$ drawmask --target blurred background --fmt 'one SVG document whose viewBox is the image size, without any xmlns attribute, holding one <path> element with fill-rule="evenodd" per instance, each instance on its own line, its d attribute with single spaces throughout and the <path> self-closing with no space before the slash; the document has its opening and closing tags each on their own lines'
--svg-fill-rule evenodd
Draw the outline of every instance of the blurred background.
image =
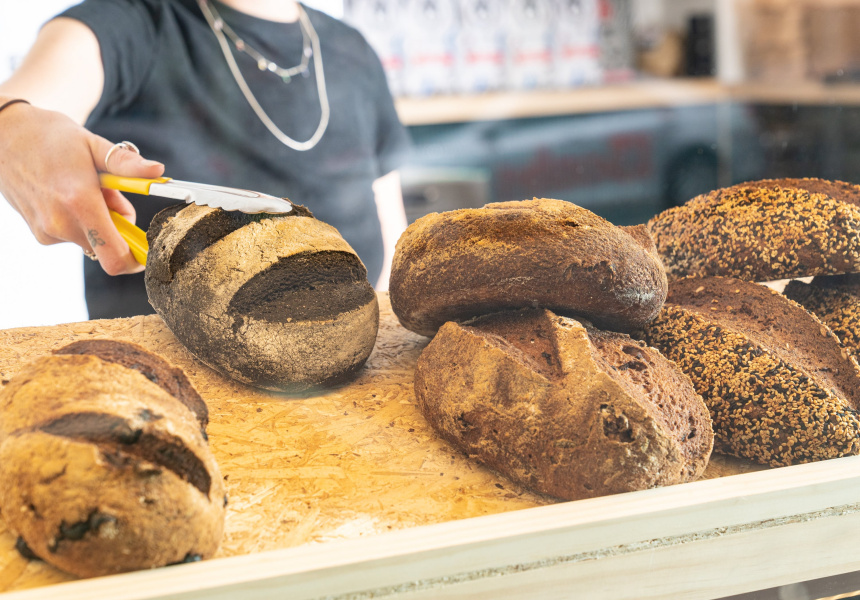
<svg viewBox="0 0 860 600">
<path fill-rule="evenodd" d="M 319 0 L 305 3 L 348 21 L 365 35 L 381 57 L 401 117 L 414 139 L 414 153 L 402 173 L 407 214 L 411 221 L 426 213 L 538 196 L 565 199 L 583 206 L 620 225 L 642 223 L 658 212 L 714 188 L 753 179 L 788 177 L 822 177 L 860 183 L 860 35 L 860 0 Z M 0 203 L 0 291 L 0 328 L 85 320 L 79 248 L 68 245 L 43 248 L 32 239 L 24 222 L 6 203 Z M 17 65 L 44 20 L 74 2 L 47 0 L 34 3 L 0 0 L 0 81 Z"/>
</svg>

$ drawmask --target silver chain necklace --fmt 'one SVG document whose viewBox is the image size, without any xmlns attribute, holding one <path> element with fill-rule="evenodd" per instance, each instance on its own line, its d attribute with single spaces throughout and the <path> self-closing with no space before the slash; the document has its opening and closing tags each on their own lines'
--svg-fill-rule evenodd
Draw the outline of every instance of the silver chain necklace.
<svg viewBox="0 0 860 600">
<path fill-rule="evenodd" d="M 216 19 L 214 25 L 216 30 L 222 31 L 229 39 L 236 49 L 252 57 L 261 71 L 267 70 L 281 77 L 285 83 L 289 83 L 292 78 L 299 74 L 308 77 L 308 64 L 313 52 L 309 34 L 303 22 L 300 27 L 303 41 L 302 57 L 300 64 L 288 69 L 283 68 L 268 59 L 238 36 L 214 8 L 209 7 Z"/>
<path fill-rule="evenodd" d="M 326 131 L 330 115 L 330 109 L 325 82 L 319 38 L 302 6 L 298 5 L 300 26 L 303 38 L 303 49 L 301 63 L 288 69 L 284 69 L 266 58 L 240 38 L 223 20 L 214 7 L 206 0 L 198 0 L 199 6 L 218 41 L 235 81 L 249 104 L 263 124 L 279 141 L 293 150 L 306 151 L 315 147 Z M 314 57 L 314 67 L 321 112 L 320 122 L 314 134 L 305 142 L 296 141 L 288 136 L 278 128 L 260 105 L 241 73 L 228 42 L 228 36 L 238 51 L 244 52 L 255 59 L 260 70 L 267 70 L 279 76 L 286 84 L 297 74 L 308 75 L 308 66 L 310 59 Z"/>
</svg>

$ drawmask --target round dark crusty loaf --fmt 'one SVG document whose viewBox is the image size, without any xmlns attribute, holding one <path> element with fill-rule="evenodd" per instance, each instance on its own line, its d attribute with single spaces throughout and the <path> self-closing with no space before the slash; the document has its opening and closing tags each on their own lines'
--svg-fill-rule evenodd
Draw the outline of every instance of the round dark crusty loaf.
<svg viewBox="0 0 860 600">
<path fill-rule="evenodd" d="M 860 453 L 860 372 L 856 361 L 827 327 L 802 307 L 764 286 L 735 279 L 715 277 L 686 279 L 670 284 L 669 296 L 661 314 L 645 329 L 645 340 L 679 365 L 688 374 L 710 410 L 714 426 L 716 451 L 775 466 L 806 462 Z"/>
<path fill-rule="evenodd" d="M 156 216 L 147 232 L 150 248 L 145 281 L 150 302 L 177 338 L 203 362 L 237 381 L 272 390 L 296 392 L 348 378 L 362 367 L 374 347 L 379 323 L 377 296 L 367 280 L 365 266 L 335 228 L 317 220 L 302 206 L 285 215 L 252 215 L 190 204 L 167 208 Z"/>
<path fill-rule="evenodd" d="M 649 221 L 648 226 L 671 281 L 689 276 L 726 276 L 751 281 L 768 281 L 818 275 L 860 272 L 860 186 L 848 183 L 815 179 L 785 179 L 748 182 L 698 196 L 685 204 L 660 213 Z"/>
<path fill-rule="evenodd" d="M 801 305 L 820 319 L 833 331 L 849 351 L 856 356 L 860 354 L 860 274 L 847 274 L 845 275 L 823 276 L 815 277 L 809 284 L 795 280 L 788 283 L 783 291 L 785 296 Z"/>
<path fill-rule="evenodd" d="M 9 529 L 19 536 L 19 548 L 67 572 L 86 578 L 209 558 L 217 551 L 223 531 L 226 499 L 222 478 L 207 442 L 204 426 L 207 419 L 205 405 L 184 375 L 157 356 L 134 344 L 105 340 L 78 342 L 28 364 L 0 392 L 0 511 Z"/>
<path fill-rule="evenodd" d="M 624 334 L 601 331 L 541 308 L 487 315 L 464 324 L 450 322 L 443 325 L 418 359 L 414 386 L 418 404 L 429 422 L 445 439 L 488 466 L 535 491 L 570 500 L 693 481 L 705 470 L 712 447 L 713 435 L 707 409 L 686 375 L 656 351 Z"/>
<path fill-rule="evenodd" d="M 528 201 L 493 203 L 481 208 L 429 214 L 415 221 L 399 238 L 394 255 L 389 289 L 392 307 L 404 328 L 431 337 L 445 321 L 463 321 L 486 313 L 508 309 L 544 307 L 563 314 L 580 316 L 605 329 L 625 331 L 640 327 L 657 313 L 666 295 L 666 278 L 651 241 L 643 227 L 626 232 L 589 211 L 568 202 L 549 199 L 536 199 Z"/>
</svg>

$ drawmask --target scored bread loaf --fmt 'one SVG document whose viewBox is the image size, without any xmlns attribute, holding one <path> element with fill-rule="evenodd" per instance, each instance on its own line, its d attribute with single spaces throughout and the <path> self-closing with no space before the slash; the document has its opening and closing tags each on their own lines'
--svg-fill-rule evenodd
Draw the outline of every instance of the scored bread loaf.
<svg viewBox="0 0 860 600">
<path fill-rule="evenodd" d="M 821 322 L 797 304 L 764 286 L 735 279 L 713 277 L 684 279 L 670 284 L 669 296 L 661 314 L 645 328 L 645 340 L 677 363 L 690 378 L 710 409 L 715 435 L 715 449 L 720 452 L 751 459 L 760 463 L 778 466 L 850 455 L 860 453 L 860 374 L 856 360 L 847 353 L 833 333 Z"/>
<path fill-rule="evenodd" d="M 216 552 L 223 532 L 226 498 L 220 472 L 208 445 L 204 427 L 207 419 L 205 405 L 182 372 L 139 346 L 124 342 L 93 340 L 74 344 L 28 364 L 0 390 L 0 513 L 11 531 L 20 536 L 19 548 L 65 571 L 85 578 L 208 558 Z"/>
<path fill-rule="evenodd" d="M 785 296 L 801 305 L 820 319 L 835 333 L 849 351 L 856 355 L 860 355 L 860 274 L 845 274 L 847 275 L 823 276 L 815 277 L 809 284 L 795 280 L 788 283 L 783 291 Z"/>
<path fill-rule="evenodd" d="M 860 186 L 843 182 L 814 179 L 784 179 L 748 182 L 697 196 L 684 205 L 667 210 L 650 219 L 648 226 L 670 280 L 691 276 L 726 276 L 751 281 L 767 281 L 860 271 Z"/>
<path fill-rule="evenodd" d="M 420 409 L 435 429 L 449 442 L 493 469 L 535 491 L 570 500 L 686 482 L 697 478 L 705 470 L 712 447 L 713 435 L 707 409 L 686 375 L 654 349 L 623 334 L 601 331 L 579 321 L 557 315 L 548 310 L 536 309 L 492 314 L 461 324 L 449 322 L 442 326 L 417 361 L 414 388 Z"/>
<path fill-rule="evenodd" d="M 375 345 L 379 319 L 377 296 L 367 280 L 365 266 L 335 228 L 317 220 L 302 206 L 285 215 L 252 215 L 191 204 L 167 208 L 156 216 L 147 232 L 150 248 L 145 281 L 150 302 L 174 334 L 198 359 L 237 381 L 267 389 L 296 392 L 346 379 L 362 367 Z"/>
<path fill-rule="evenodd" d="M 593 213 L 568 202 L 550 199 L 536 199 L 528 201 L 492 203 L 480 208 L 428 214 L 411 224 L 398 240 L 392 266 L 389 292 L 393 309 L 404 328 L 431 337 L 445 321 L 463 321 L 486 313 L 508 309 L 543 307 L 572 316 L 580 316 L 605 329 L 625 331 L 640 327 L 657 313 L 666 296 L 666 278 L 652 242 L 643 227 L 624 231 Z"/>
</svg>

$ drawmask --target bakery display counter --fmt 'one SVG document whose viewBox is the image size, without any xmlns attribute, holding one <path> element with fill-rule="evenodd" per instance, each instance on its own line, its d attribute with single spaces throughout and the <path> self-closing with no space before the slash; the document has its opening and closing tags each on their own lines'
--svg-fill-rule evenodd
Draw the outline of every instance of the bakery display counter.
<svg viewBox="0 0 860 600">
<path fill-rule="evenodd" d="M 553 91 L 548 90 L 491 93 L 470 95 L 418 97 L 404 97 L 396 100 L 396 106 L 402 122 L 409 126 L 554 116 L 714 104 L 730 101 L 753 104 L 790 105 L 860 105 L 860 84 L 829 84 L 818 82 L 724 84 L 715 79 L 696 78 L 692 79 L 653 79 L 618 83 L 609 85 Z"/>
<path fill-rule="evenodd" d="M 722 457 L 713 458 L 703 481 L 562 504 L 528 492 L 470 461 L 438 438 L 419 413 L 411 387 L 415 361 L 428 340 L 399 326 L 385 294 L 380 294 L 381 322 L 378 341 L 370 360 L 355 380 L 340 387 L 298 397 L 267 393 L 230 382 L 194 359 L 155 316 L 0 331 L 0 381 L 8 381 L 23 364 L 75 340 L 105 338 L 131 341 L 152 350 L 183 369 L 210 407 L 209 442 L 223 473 L 230 500 L 224 537 L 217 557 L 207 561 L 78 582 L 43 563 L 25 560 L 15 549 L 15 538 L 0 524 L 0 598 L 9 599 L 290 598 L 294 599 L 445 598 L 547 598 L 582 597 L 699 599 L 714 598 L 860 570 L 855 540 L 860 523 L 860 456 L 770 470 Z"/>
<path fill-rule="evenodd" d="M 713 104 L 730 98 L 730 90 L 715 79 L 656 79 L 616 83 L 609 85 L 553 91 L 547 90 L 490 93 L 470 95 L 415 97 L 402 97 L 395 101 L 400 120 L 407 126 L 578 114 L 706 104 Z"/>
<path fill-rule="evenodd" d="M 854 83 L 847 83 L 829 84 L 810 81 L 789 84 L 783 83 L 746 83 L 735 85 L 730 88 L 732 98 L 736 100 L 755 104 L 825 106 L 831 105 L 842 106 L 860 106 L 860 84 Z"/>
</svg>

